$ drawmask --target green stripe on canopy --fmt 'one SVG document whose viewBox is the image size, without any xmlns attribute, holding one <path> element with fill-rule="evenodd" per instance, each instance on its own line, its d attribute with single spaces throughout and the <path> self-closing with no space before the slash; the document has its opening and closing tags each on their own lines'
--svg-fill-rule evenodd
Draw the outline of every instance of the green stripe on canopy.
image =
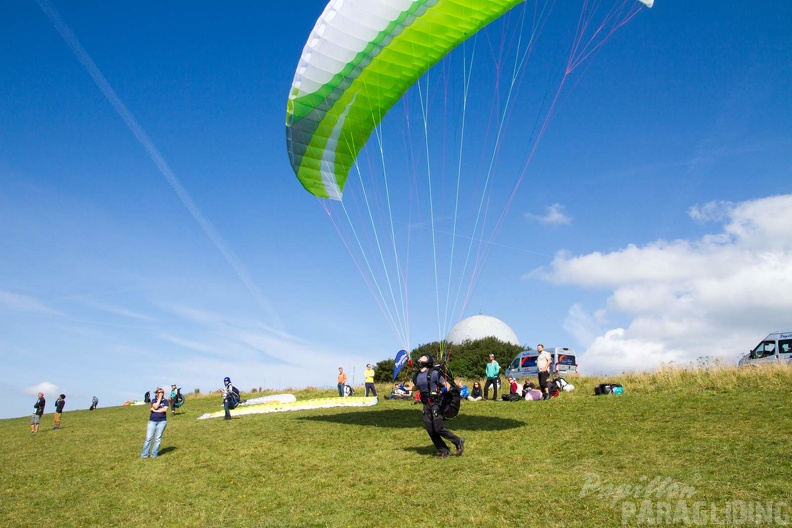
<svg viewBox="0 0 792 528">
<path fill-rule="evenodd" d="M 357 155 L 385 114 L 423 73 L 461 43 L 523 0 L 332 0 L 318 20 L 303 51 L 289 97 L 286 122 L 287 146 L 293 168 L 299 180 L 308 191 L 319 197 L 340 200 L 347 177 Z"/>
</svg>

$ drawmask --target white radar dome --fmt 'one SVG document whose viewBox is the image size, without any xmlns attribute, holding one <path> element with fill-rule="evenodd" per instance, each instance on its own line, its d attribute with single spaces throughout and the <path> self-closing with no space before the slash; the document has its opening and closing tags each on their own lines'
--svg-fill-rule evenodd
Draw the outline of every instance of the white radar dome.
<svg viewBox="0 0 792 528">
<path fill-rule="evenodd" d="M 453 344 L 461 344 L 468 340 L 473 341 L 489 337 L 495 337 L 504 342 L 516 345 L 521 345 L 514 331 L 504 322 L 494 317 L 483 315 L 476 315 L 465 319 L 456 324 L 448 334 L 447 341 Z"/>
</svg>

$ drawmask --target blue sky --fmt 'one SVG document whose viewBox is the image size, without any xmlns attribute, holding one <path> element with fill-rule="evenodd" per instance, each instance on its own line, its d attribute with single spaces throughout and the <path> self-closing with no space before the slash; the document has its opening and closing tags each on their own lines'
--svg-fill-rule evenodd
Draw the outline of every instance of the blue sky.
<svg viewBox="0 0 792 528">
<path fill-rule="evenodd" d="M 298 9 L 290 2 L 52 2 L 5 2 L 0 11 L 0 387 L 6 395 L 0 418 L 30 413 L 36 392 L 67 393 L 67 409 L 86 408 L 95 394 L 103 405 L 117 405 L 159 385 L 179 384 L 185 391 L 217 389 L 227 375 L 242 389 L 333 385 L 338 365 L 360 377 L 365 364 L 391 357 L 401 348 L 434 341 L 460 318 L 482 313 L 503 319 L 526 345 L 542 343 L 577 348 L 582 372 L 611 374 L 714 355 L 733 361 L 771 331 L 792 328 L 792 8 L 769 3 L 657 1 L 653 9 L 642 9 L 569 77 L 532 157 L 534 123 L 543 120 L 542 98 L 566 61 L 561 38 L 576 27 L 577 11 L 556 6 L 530 64 L 521 80 L 498 154 L 498 172 L 510 182 L 527 167 L 469 297 L 438 325 L 431 268 L 422 245 L 411 250 L 409 338 L 395 334 L 321 204 L 299 186 L 286 155 L 284 122 L 287 96 L 303 46 L 326 2 L 304 0 Z M 420 159 L 420 143 L 403 148 L 407 114 L 419 107 L 421 94 L 413 89 L 383 122 L 383 149 L 395 175 Z M 432 130 L 432 161 L 446 167 L 457 162 L 443 139 L 460 135 L 458 115 L 434 121 L 445 84 L 460 83 L 433 69 L 425 83 Z M 515 26 L 500 25 L 475 47 L 483 73 L 473 75 L 469 122 L 483 121 L 501 106 L 485 93 L 496 79 L 487 72 L 487 51 Z M 396 223 L 418 241 L 431 238 L 427 218 L 397 204 Z M 473 173 L 489 159 L 472 125 L 464 149 L 477 154 L 465 163 Z M 493 210 L 502 212 L 513 182 L 493 191 Z M 444 230 L 446 219 L 439 214 L 435 229 L 446 257 L 452 240 Z M 449 72 L 473 54 L 473 46 L 443 62 Z M 368 167 L 378 164 L 377 148 L 362 154 Z M 351 208 L 360 192 L 351 186 L 343 203 Z"/>
</svg>

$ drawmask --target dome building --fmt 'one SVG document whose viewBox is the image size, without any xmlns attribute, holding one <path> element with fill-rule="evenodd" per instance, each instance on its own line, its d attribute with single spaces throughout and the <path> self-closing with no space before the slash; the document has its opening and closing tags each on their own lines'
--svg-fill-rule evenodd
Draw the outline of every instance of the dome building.
<svg viewBox="0 0 792 528">
<path fill-rule="evenodd" d="M 513 330 L 504 322 L 494 317 L 483 315 L 475 315 L 459 322 L 452 328 L 447 337 L 447 342 L 458 345 L 468 340 L 473 341 L 489 337 L 495 337 L 501 341 L 519 346 L 521 344 Z"/>
</svg>

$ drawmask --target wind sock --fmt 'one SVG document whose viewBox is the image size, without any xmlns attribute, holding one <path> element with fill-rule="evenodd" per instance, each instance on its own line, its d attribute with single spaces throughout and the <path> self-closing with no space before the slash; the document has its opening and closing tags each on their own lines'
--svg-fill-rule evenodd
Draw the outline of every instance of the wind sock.
<svg viewBox="0 0 792 528">
<path fill-rule="evenodd" d="M 405 350 L 401 350 L 396 354 L 394 368 L 393 380 L 396 380 L 398 374 L 408 359 L 408 354 Z"/>
</svg>

